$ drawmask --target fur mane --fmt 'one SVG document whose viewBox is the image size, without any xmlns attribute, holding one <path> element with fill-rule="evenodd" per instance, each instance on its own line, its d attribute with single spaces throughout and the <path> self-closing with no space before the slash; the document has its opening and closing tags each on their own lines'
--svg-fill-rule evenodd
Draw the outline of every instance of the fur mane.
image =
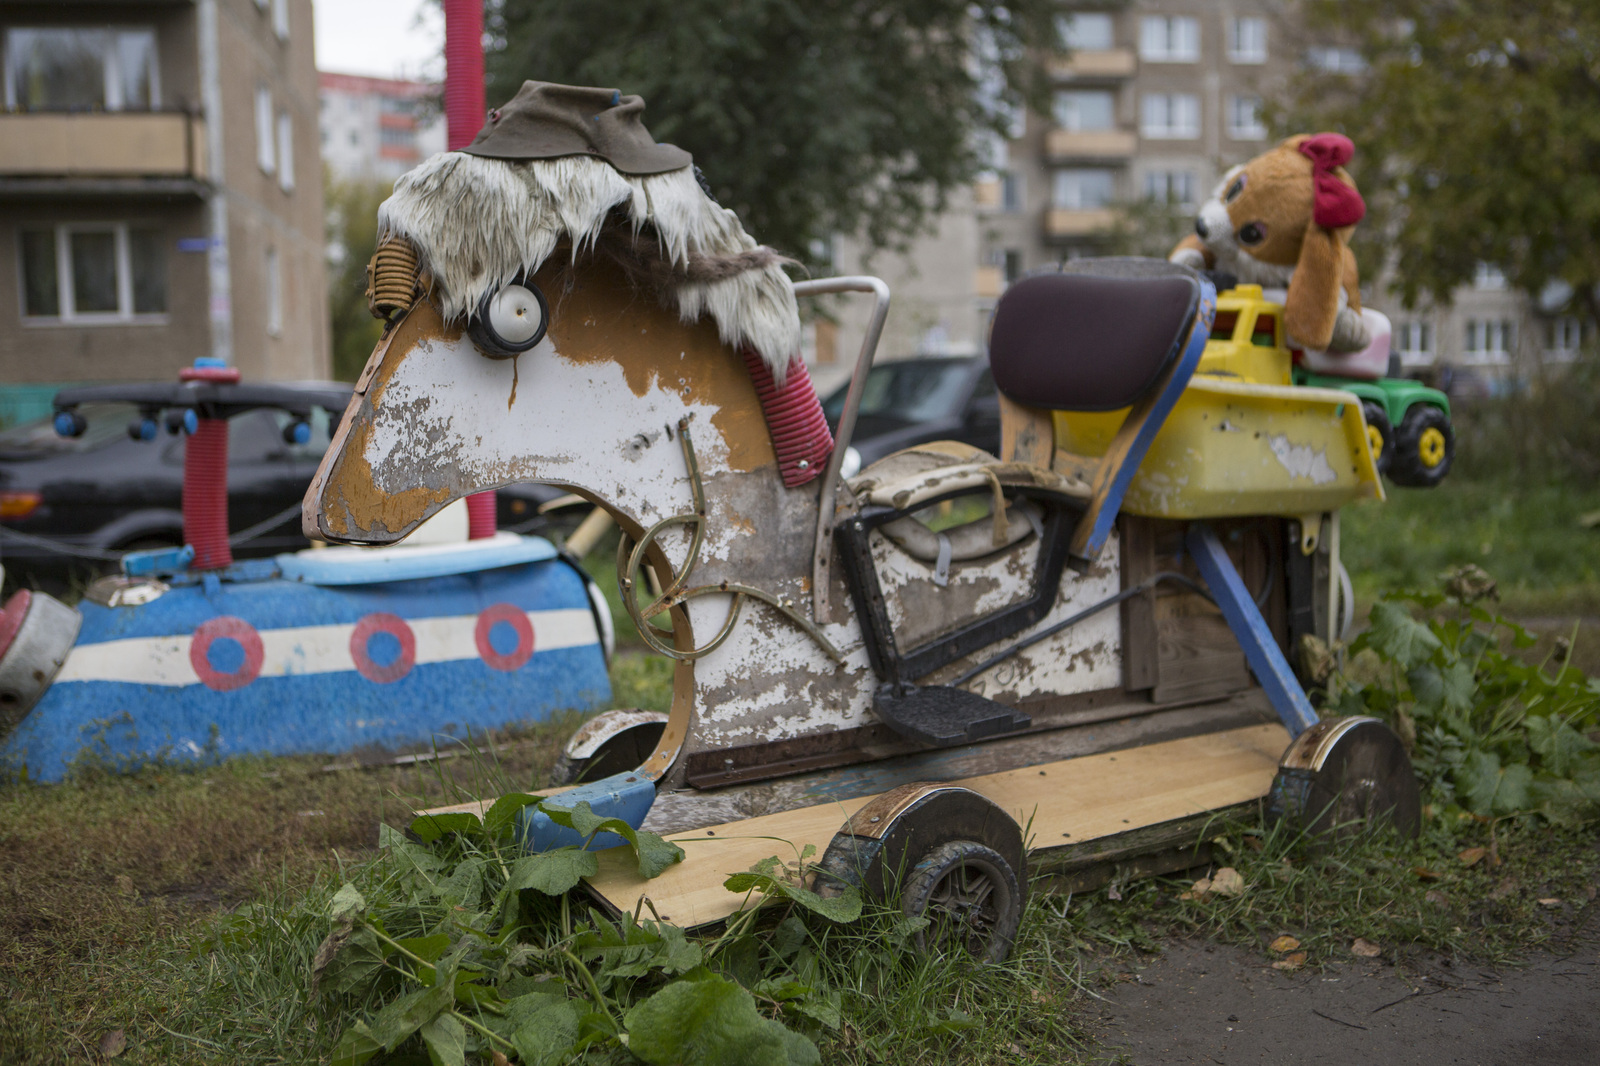
<svg viewBox="0 0 1600 1066">
<path fill-rule="evenodd" d="M 735 214 L 708 198 L 689 167 L 650 176 L 623 175 L 604 161 L 583 156 L 515 162 L 445 151 L 403 175 L 379 210 L 379 240 L 400 236 L 412 242 L 431 277 L 446 321 L 474 314 L 483 296 L 523 273 L 534 273 L 564 240 L 570 244 L 574 261 L 586 251 L 615 258 L 633 280 L 676 304 L 680 318 L 688 324 L 709 313 L 724 344 L 757 352 L 780 384 L 800 349 L 800 325 L 795 298 L 783 266 L 791 261 L 747 235 Z"/>
</svg>

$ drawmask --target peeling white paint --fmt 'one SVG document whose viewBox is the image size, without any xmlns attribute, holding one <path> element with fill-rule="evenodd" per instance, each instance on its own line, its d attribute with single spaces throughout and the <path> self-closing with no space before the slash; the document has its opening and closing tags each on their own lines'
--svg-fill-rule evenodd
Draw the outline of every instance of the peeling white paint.
<svg viewBox="0 0 1600 1066">
<path fill-rule="evenodd" d="M 1285 433 L 1269 437 L 1269 445 L 1273 454 L 1292 478 L 1306 478 L 1319 485 L 1330 484 L 1338 479 L 1328 459 L 1326 448 L 1316 449 L 1310 445 L 1298 445 L 1291 443 Z"/>
</svg>

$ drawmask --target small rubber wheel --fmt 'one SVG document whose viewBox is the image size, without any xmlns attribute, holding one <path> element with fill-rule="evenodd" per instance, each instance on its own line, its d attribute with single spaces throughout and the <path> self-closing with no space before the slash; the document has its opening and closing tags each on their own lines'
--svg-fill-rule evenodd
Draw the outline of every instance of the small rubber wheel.
<svg viewBox="0 0 1600 1066">
<path fill-rule="evenodd" d="M 1000 962 L 1009 954 L 1021 920 L 1024 896 L 1015 871 L 996 850 L 970 840 L 954 840 L 936 847 L 921 858 L 909 872 L 901 896 L 902 912 L 911 917 L 926 917 L 930 924 L 916 935 L 918 949 L 946 954 L 961 946 L 979 961 Z"/>
<path fill-rule="evenodd" d="M 1395 447 L 1395 438 L 1394 429 L 1383 407 L 1375 401 L 1363 401 L 1362 408 L 1367 430 L 1368 438 L 1377 471 L 1380 476 L 1388 473 L 1392 463 Z"/>
<path fill-rule="evenodd" d="M 1394 458 L 1389 473 L 1396 484 L 1408 487 L 1430 488 L 1439 484 L 1448 473 L 1453 462 L 1454 434 L 1450 420 L 1443 410 L 1429 404 L 1417 403 L 1408 410 L 1395 434 Z"/>
<path fill-rule="evenodd" d="M 645 721 L 630 725 L 607 738 L 589 756 L 575 756 L 564 750 L 550 771 L 549 782 L 550 786 L 566 786 L 596 780 L 637 769 L 650 758 L 665 729 L 665 716 L 659 721 Z"/>
<path fill-rule="evenodd" d="M 1388 824 L 1407 837 L 1416 837 L 1420 824 L 1420 792 L 1412 765 L 1400 738 L 1381 720 L 1365 716 L 1322 720 L 1295 739 L 1283 757 L 1268 798 L 1269 814 L 1289 821 L 1315 835 L 1331 834 L 1337 838 Z"/>
</svg>

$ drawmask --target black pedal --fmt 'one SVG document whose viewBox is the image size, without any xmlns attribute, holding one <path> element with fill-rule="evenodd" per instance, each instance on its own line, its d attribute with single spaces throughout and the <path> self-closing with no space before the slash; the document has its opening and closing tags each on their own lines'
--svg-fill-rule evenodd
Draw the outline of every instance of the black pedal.
<svg viewBox="0 0 1600 1066">
<path fill-rule="evenodd" d="M 1012 708 L 967 691 L 947 686 L 920 687 L 884 685 L 874 694 L 874 711 L 881 720 L 902 736 L 932 747 L 949 747 L 1027 728 L 1031 723 L 1031 717 Z"/>
</svg>

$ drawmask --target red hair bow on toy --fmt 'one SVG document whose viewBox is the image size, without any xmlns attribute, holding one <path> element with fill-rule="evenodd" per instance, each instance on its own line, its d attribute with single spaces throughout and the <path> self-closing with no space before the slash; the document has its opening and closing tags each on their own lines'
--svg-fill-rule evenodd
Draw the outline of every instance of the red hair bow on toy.
<svg viewBox="0 0 1600 1066">
<path fill-rule="evenodd" d="M 1335 133 L 1320 133 L 1301 142 L 1297 149 L 1313 163 L 1314 192 L 1313 219 L 1317 226 L 1332 229 L 1353 225 L 1365 216 L 1365 204 L 1357 190 L 1342 181 L 1333 173 L 1333 169 L 1346 163 L 1353 157 L 1354 147 L 1349 138 Z"/>
</svg>

